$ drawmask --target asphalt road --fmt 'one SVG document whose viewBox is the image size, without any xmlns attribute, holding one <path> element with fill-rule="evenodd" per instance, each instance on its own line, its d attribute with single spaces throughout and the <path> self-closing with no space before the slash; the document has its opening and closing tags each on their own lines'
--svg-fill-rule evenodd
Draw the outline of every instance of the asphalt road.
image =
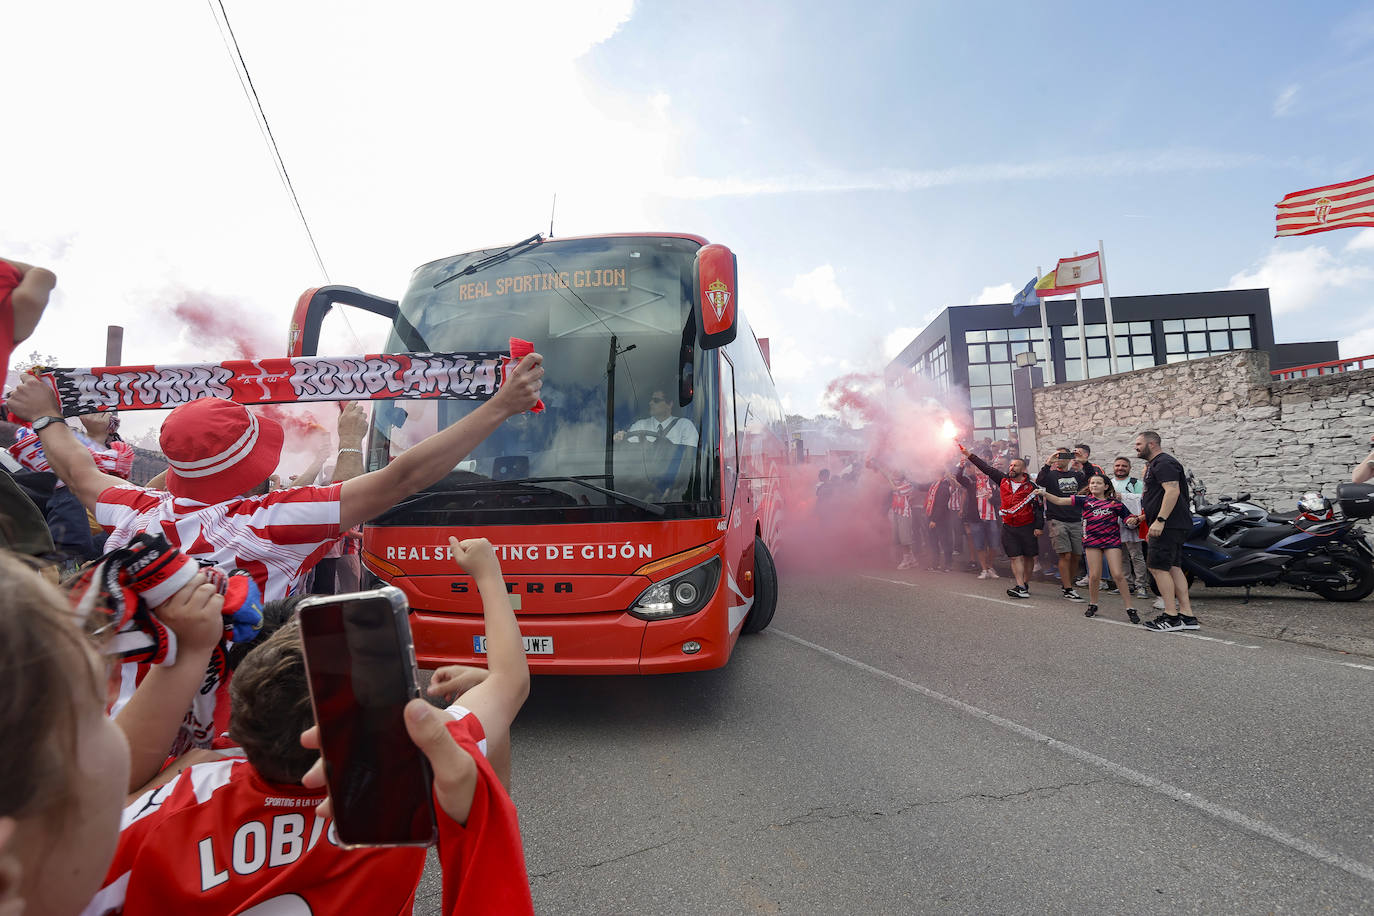
<svg viewBox="0 0 1374 916">
<path fill-rule="evenodd" d="M 1031 602 L 1014 602 L 1002 593 L 1006 584 L 955 574 L 879 569 L 823 578 L 784 569 L 782 601 L 770 630 L 742 640 L 723 671 L 650 678 L 539 678 L 514 730 L 514 781 L 536 909 L 542 913 L 1354 913 L 1374 911 L 1374 793 L 1369 782 L 1374 673 L 1372 660 L 1207 627 L 1194 635 L 1156 634 L 1126 625 L 1119 599 L 1106 598 L 1101 619 L 1088 620 L 1049 585 L 1035 585 Z M 415 912 L 436 912 L 439 881 L 430 869 Z"/>
</svg>

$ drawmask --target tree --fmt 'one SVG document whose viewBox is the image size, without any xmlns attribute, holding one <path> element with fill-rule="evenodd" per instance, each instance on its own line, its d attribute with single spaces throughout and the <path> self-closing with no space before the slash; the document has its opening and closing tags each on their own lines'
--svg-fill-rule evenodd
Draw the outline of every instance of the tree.
<svg viewBox="0 0 1374 916">
<path fill-rule="evenodd" d="M 50 354 L 43 354 L 34 349 L 25 357 L 15 362 L 12 367 L 14 371 L 22 373 L 37 366 L 52 368 L 58 365 L 58 358 Z"/>
</svg>

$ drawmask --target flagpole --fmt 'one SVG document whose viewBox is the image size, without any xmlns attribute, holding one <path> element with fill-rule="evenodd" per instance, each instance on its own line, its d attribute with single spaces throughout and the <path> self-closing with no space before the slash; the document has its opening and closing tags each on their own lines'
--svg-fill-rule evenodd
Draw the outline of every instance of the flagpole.
<svg viewBox="0 0 1374 916">
<path fill-rule="evenodd" d="M 1040 309 L 1042 337 L 1050 379 L 1054 379 L 1052 349 L 1049 336 L 1047 320 L 1045 299 L 1039 296 L 1037 291 L 1036 295 Z M 1037 265 L 1036 270 L 1037 284 L 1041 277 L 1040 266 Z"/>
<path fill-rule="evenodd" d="M 1107 274 L 1105 264 L 1105 253 L 1102 240 L 1099 240 L 1099 247 L 1098 251 L 1100 275 L 1103 287 L 1105 316 L 1111 363 L 1112 375 L 1120 371 L 1115 340 L 1113 316 L 1111 302 L 1107 280 Z"/>
<path fill-rule="evenodd" d="M 1086 380 L 1089 378 L 1085 328 L 1081 292 L 1081 288 L 1075 287 L 1074 291 L 1076 305 L 1078 332 L 1078 336 L 1080 344 L 1080 359 L 1082 371 L 1082 379 Z M 1074 257 L 1078 257 L 1078 252 L 1075 250 Z"/>
</svg>

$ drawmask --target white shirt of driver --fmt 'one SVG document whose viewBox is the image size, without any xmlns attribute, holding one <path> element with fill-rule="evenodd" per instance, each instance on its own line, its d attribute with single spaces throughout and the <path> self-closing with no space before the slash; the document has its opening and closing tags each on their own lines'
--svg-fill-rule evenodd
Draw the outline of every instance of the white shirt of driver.
<svg viewBox="0 0 1374 916">
<path fill-rule="evenodd" d="M 698 432 L 691 420 L 684 417 L 669 417 L 661 422 L 651 417 L 647 417 L 636 421 L 630 427 L 629 432 L 644 430 L 661 435 L 666 427 L 668 440 L 675 445 L 693 447 L 698 444 Z"/>
</svg>

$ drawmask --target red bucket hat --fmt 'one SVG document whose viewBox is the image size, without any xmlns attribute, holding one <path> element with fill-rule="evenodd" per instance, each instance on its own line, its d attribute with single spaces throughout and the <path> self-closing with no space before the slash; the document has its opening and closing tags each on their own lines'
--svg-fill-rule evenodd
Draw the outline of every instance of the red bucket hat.
<svg viewBox="0 0 1374 916">
<path fill-rule="evenodd" d="M 166 479 L 166 487 L 173 495 L 209 504 L 224 502 L 255 488 L 268 478 L 278 464 L 284 437 L 282 426 L 277 421 L 256 415 L 239 403 L 217 398 L 202 398 L 173 409 L 162 424 L 159 441 L 161 448 L 169 463 Z"/>
</svg>

